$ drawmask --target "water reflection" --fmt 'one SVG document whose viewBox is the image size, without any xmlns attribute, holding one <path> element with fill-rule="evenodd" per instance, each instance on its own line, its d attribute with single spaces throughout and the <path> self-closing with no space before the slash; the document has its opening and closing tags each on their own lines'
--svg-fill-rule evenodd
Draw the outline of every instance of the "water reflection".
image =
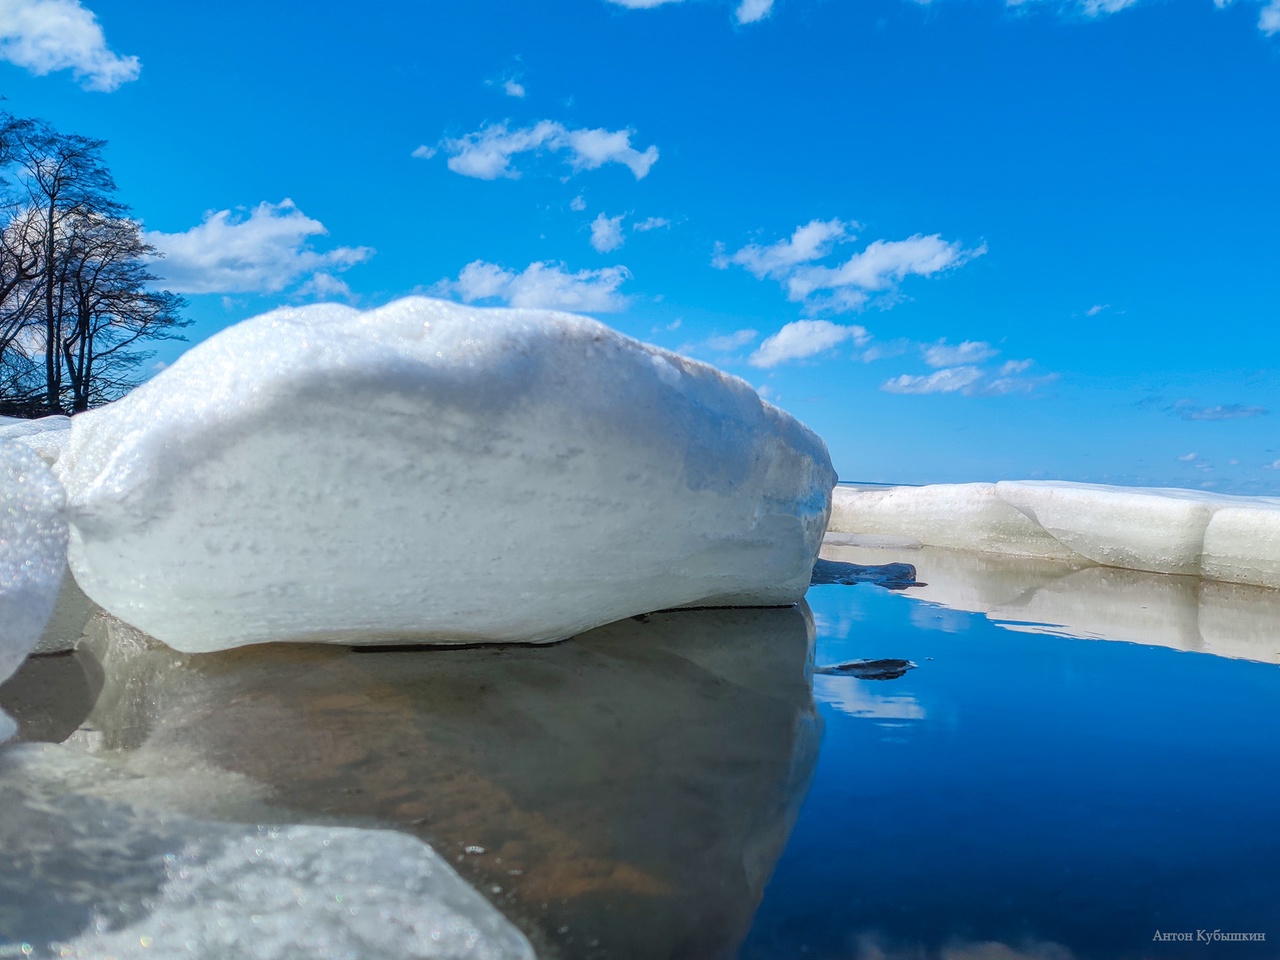
<svg viewBox="0 0 1280 960">
<path fill-rule="evenodd" d="M 948 609 L 981 613 L 1008 630 L 1126 641 L 1271 663 L 1280 663 L 1280 591 L 1201 579 L 1055 561 L 1016 558 L 927 547 L 906 551 L 826 545 L 822 556 L 838 561 L 869 564 L 905 558 L 917 567 L 917 579 L 926 585 L 907 590 L 908 595 Z M 921 627 L 939 628 L 940 624 L 926 622 L 946 614 L 922 608 L 915 613 Z"/>
<path fill-rule="evenodd" d="M 86 749 L 139 777 L 114 784 L 112 798 L 218 819 L 390 824 L 425 839 L 529 934 L 540 956 L 705 957 L 731 955 L 744 934 L 794 822 L 816 760 L 819 727 L 810 689 L 814 629 L 807 606 L 797 608 L 669 612 L 621 622 L 551 647 L 514 646 L 359 653 L 339 649 L 278 645 L 184 658 L 104 615 L 90 624 L 85 645 L 101 658 L 105 682 L 95 710 L 67 749 Z"/>
</svg>

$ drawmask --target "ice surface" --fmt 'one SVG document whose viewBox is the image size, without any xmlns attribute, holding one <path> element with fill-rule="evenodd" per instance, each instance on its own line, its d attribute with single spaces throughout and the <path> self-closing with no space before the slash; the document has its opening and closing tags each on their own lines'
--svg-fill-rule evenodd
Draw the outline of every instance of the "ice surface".
<svg viewBox="0 0 1280 960">
<path fill-rule="evenodd" d="M 1136 488 L 1055 481 L 1004 481 L 993 483 L 861 489 L 836 488 L 827 544 L 882 545 L 867 537 L 905 536 L 931 546 L 1042 559 L 1056 559 L 1150 572 L 1189 575 L 1280 589 L 1280 499 L 1242 497 L 1171 488 Z"/>
<path fill-rule="evenodd" d="M 58 464 L 74 510 L 70 562 L 77 581 L 92 601 L 186 652 L 296 637 L 339 642 L 551 641 L 631 615 L 682 605 L 786 604 L 803 597 L 826 524 L 835 477 L 822 440 L 789 416 L 762 401 L 745 381 L 620 335 L 590 319 L 543 311 L 476 309 L 415 297 L 366 313 L 335 305 L 280 310 L 232 327 L 194 348 L 165 371 L 112 406 L 75 417 L 70 447 Z"/>
<path fill-rule="evenodd" d="M 41 459 L 30 449 L 17 443 L 0 441 L 0 682 L 14 672 L 36 644 L 53 611 L 65 563 L 67 536 L 62 487 Z M 0 741 L 12 736 L 15 728 L 11 720 L 0 711 Z"/>
<path fill-rule="evenodd" d="M 1019 510 L 999 498 L 993 483 L 942 484 L 919 487 L 857 488 L 841 486 L 834 490 L 830 531 L 847 535 L 870 534 L 905 537 L 928 545 L 1026 556 L 1067 558 L 1073 554 Z"/>
<path fill-rule="evenodd" d="M 71 417 L 58 415 L 35 419 L 24 419 L 0 417 L 0 441 L 8 440 L 20 442 L 34 449 L 45 462 L 52 465 L 57 461 L 65 449 L 70 436 Z"/>
<path fill-rule="evenodd" d="M 1154 572 L 1199 575 L 1205 529 L 1222 496 L 1187 490 L 1134 488 L 1081 483 L 1025 481 L 1002 481 L 996 485 L 996 495 L 1025 513 L 1062 543 L 1082 556 L 1104 565 Z"/>
<path fill-rule="evenodd" d="M 104 799 L 206 819 L 393 825 L 428 840 L 457 870 L 531 937 L 540 956 L 728 957 L 745 934 L 796 817 L 814 768 L 820 731 L 809 686 L 814 623 L 803 601 L 796 607 L 668 611 L 612 624 L 563 643 L 358 653 L 327 645 L 273 644 L 191 656 L 179 654 L 106 615 L 94 619 L 79 650 L 101 654 L 105 680 L 96 708 L 66 748 L 92 749 L 122 773 L 113 781 L 95 780 L 83 788 Z"/>
<path fill-rule="evenodd" d="M 0 945 L 17 947 L 14 956 L 131 959 L 149 957 L 266 960 L 293 958 L 468 958 L 472 960 L 533 960 L 527 940 L 423 842 L 393 831 L 300 825 L 272 826 L 208 822 L 171 814 L 163 816 L 89 794 L 85 786 L 120 778 L 109 765 L 58 746 L 19 745 L 0 755 L 0 851 Z"/>
<path fill-rule="evenodd" d="M 1207 526 L 1204 536 L 1202 564 L 1203 575 L 1218 580 L 1280 588 L 1280 501 L 1260 499 L 1251 503 L 1223 506 L 1215 511 Z"/>
</svg>

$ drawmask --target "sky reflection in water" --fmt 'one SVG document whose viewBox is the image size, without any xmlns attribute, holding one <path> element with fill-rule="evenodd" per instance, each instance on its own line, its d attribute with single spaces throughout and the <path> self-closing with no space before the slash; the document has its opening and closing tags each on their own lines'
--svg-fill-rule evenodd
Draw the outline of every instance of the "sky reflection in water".
<svg viewBox="0 0 1280 960">
<path fill-rule="evenodd" d="M 1101 635 L 1089 626 L 1160 642 L 1152 623 L 1187 626 L 1206 608 L 1196 581 L 1101 570 L 1056 570 L 1057 577 L 993 572 L 980 557 L 978 578 L 920 556 L 921 581 L 936 576 L 932 602 L 870 586 L 811 588 L 819 664 L 858 658 L 907 658 L 920 665 L 900 679 L 880 682 L 830 676 L 816 678 L 815 697 L 827 725 L 813 784 L 740 957 L 882 958 L 1152 958 L 1194 956 L 1273 957 L 1280 934 L 1280 833 L 1275 828 L 1275 802 L 1280 793 L 1280 667 L 1141 644 L 1066 638 L 1055 634 Z M 1263 609 L 1275 600 L 1263 591 L 1222 607 L 1238 624 L 1214 634 L 1222 643 L 1265 659 L 1280 645 L 1280 622 Z M 1199 931 L 1266 932 L 1265 943 L 1153 943 L 1156 931 Z M 1036 596 L 1067 595 L 1063 574 L 1100 590 L 1081 589 L 1065 604 L 1034 603 Z M 1018 597 L 1029 620 L 1051 608 L 1058 622 L 1031 626 L 1013 621 Z M 1167 646 L 1204 647 L 1185 630 L 1163 636 Z M 1004 623 L 943 605 L 947 602 L 985 612 L 998 608 Z M 1063 608 L 1076 609 L 1076 625 L 1063 624 Z M 873 562 L 866 554 L 838 558 Z M 1130 591 L 1132 610 L 1119 602 Z"/>
</svg>

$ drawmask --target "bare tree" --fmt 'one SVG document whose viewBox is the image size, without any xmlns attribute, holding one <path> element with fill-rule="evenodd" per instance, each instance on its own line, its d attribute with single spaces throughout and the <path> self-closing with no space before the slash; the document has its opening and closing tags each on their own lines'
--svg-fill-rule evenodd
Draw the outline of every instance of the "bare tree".
<svg viewBox="0 0 1280 960">
<path fill-rule="evenodd" d="M 32 363 L 43 360 L 42 399 L 45 412 L 80 411 L 119 396 L 137 383 L 136 368 L 150 355 L 137 349 L 139 340 L 179 338 L 181 297 L 150 288 L 157 278 L 146 267 L 157 251 L 143 240 L 139 225 L 128 218 L 128 208 L 114 198 L 116 185 L 102 158 L 105 141 L 59 133 L 43 121 L 0 117 L 0 160 L 7 174 L 4 213 L 8 221 L 0 235 L 0 389 L 7 393 L 32 390 Z"/>
</svg>

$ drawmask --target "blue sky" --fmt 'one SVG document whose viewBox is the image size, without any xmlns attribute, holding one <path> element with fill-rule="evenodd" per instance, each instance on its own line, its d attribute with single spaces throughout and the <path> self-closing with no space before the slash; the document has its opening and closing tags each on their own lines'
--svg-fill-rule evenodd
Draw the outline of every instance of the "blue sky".
<svg viewBox="0 0 1280 960">
<path fill-rule="evenodd" d="M 930 482 L 1032 477 L 1280 494 L 1280 355 L 1280 0 L 1106 0 L 1102 2 L 851 0 L 441 0 L 377 4 L 157 3 L 144 0 L 3 0 L 0 8 L 0 90 L 10 111 L 103 139 L 122 196 L 166 255 L 156 270 L 190 300 L 190 343 L 276 305 L 337 299 L 368 307 L 417 291 L 483 304 L 557 306 L 592 314 L 627 334 L 707 360 L 743 378 L 822 434 L 843 479 Z M 171 362 L 183 344 L 156 354 Z"/>
</svg>

